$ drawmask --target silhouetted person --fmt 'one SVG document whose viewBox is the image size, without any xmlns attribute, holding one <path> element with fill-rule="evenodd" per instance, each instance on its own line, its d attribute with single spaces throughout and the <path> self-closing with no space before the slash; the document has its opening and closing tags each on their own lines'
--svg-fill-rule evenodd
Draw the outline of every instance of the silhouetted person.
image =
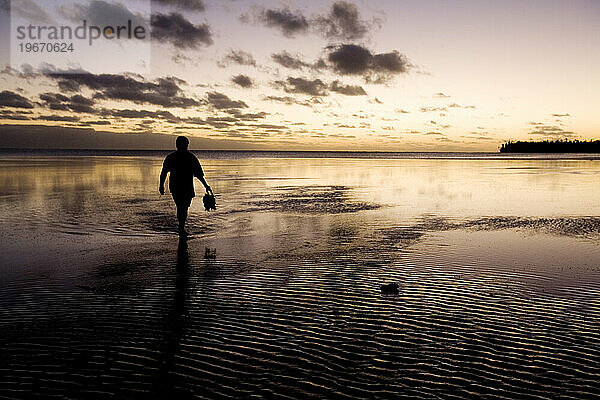
<svg viewBox="0 0 600 400">
<path fill-rule="evenodd" d="M 167 174 L 170 173 L 169 184 L 169 189 L 176 204 L 179 229 L 180 234 L 186 234 L 185 227 L 188 211 L 190 205 L 193 197 L 195 197 L 193 177 L 197 177 L 202 182 L 207 192 L 213 193 L 210 187 L 205 181 L 203 171 L 199 162 L 196 156 L 187 150 L 190 141 L 185 136 L 179 136 L 176 140 L 177 151 L 170 154 L 165 158 L 160 176 L 159 192 L 164 195 L 164 184 Z"/>
</svg>

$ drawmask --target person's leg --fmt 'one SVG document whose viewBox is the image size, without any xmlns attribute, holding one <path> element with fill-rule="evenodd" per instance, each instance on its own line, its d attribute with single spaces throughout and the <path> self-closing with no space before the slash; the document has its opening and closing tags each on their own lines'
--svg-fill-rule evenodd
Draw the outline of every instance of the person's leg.
<svg viewBox="0 0 600 400">
<path fill-rule="evenodd" d="M 176 206 L 177 212 L 177 216 L 179 227 L 179 231 L 183 233 L 185 232 L 185 223 L 187 219 L 188 211 L 191 201 L 191 199 L 186 196 L 173 196 Z"/>
<path fill-rule="evenodd" d="M 177 217 L 179 225 L 179 230 L 184 230 L 188 212 L 188 206 L 183 202 L 178 202 L 176 203 L 177 209 Z"/>
</svg>

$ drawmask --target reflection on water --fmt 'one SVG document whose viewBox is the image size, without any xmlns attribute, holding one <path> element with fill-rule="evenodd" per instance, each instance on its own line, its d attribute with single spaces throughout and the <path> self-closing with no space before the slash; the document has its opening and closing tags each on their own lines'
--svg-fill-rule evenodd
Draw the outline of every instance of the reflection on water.
<svg viewBox="0 0 600 400">
<path fill-rule="evenodd" d="M 209 183 L 217 195 L 218 210 L 208 213 L 196 199 L 189 213 L 190 238 L 178 240 L 174 206 L 170 197 L 158 195 L 159 157 L 44 157 L 0 158 L 0 215 L 2 264 L 0 275 L 0 397 L 19 398 L 63 396 L 79 398 L 207 397 L 393 397 L 396 393 L 411 397 L 587 397 L 599 394 L 600 252 L 600 219 L 596 191 L 600 160 L 470 159 L 243 158 L 220 156 L 201 160 Z M 381 295 L 381 284 L 398 282 L 399 295 Z"/>
</svg>

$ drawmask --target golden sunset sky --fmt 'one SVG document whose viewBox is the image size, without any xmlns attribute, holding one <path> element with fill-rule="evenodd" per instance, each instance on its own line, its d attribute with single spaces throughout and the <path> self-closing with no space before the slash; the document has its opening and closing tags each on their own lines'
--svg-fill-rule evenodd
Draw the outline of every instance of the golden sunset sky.
<svg viewBox="0 0 600 400">
<path fill-rule="evenodd" d="M 0 1 L 2 48 L 0 55 L 0 147 L 111 147 L 142 148 L 165 147 L 156 134 L 189 135 L 194 148 L 221 149 L 424 151 L 496 151 L 505 140 L 530 140 L 568 138 L 589 139 L 599 137 L 600 125 L 597 108 L 600 103 L 600 1 L 477 1 L 467 0 L 445 1 L 424 0 L 320 1 L 164 0 L 152 2 L 150 16 L 134 0 L 126 2 L 92 1 L 49 1 L 18 0 Z M 113 61 L 100 50 L 90 56 L 98 70 L 92 72 L 74 64 L 77 74 L 54 67 L 41 56 L 39 65 L 19 65 L 9 49 L 14 27 L 9 22 L 20 15 L 46 25 L 79 18 L 97 19 L 100 11 L 151 19 L 152 36 L 150 62 L 142 74 L 137 71 L 104 72 Z M 127 142 L 107 133 L 130 135 Z"/>
</svg>

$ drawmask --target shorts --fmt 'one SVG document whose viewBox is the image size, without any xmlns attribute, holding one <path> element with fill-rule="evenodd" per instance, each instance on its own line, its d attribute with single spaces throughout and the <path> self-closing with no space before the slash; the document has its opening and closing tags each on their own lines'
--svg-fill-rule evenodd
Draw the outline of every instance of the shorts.
<svg viewBox="0 0 600 400">
<path fill-rule="evenodd" d="M 175 203 L 178 208 L 182 207 L 189 208 L 193 197 L 189 195 L 172 194 Z"/>
</svg>

